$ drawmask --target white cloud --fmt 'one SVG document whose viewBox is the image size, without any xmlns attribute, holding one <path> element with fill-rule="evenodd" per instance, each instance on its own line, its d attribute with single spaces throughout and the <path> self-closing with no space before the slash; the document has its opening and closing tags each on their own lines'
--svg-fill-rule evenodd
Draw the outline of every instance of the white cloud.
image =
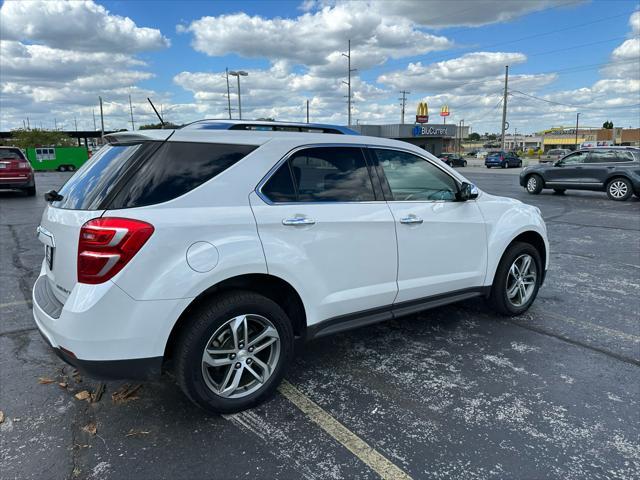
<svg viewBox="0 0 640 480">
<path fill-rule="evenodd" d="M 395 15 L 412 19 L 415 23 L 432 27 L 468 26 L 474 27 L 501 22 L 505 22 L 524 15 L 558 5 L 558 3 L 551 0 L 506 1 L 502 0 L 431 0 L 427 1 L 419 0 L 377 0 L 374 5 L 382 12 L 388 15 Z M 572 2 L 564 2 L 564 6 L 580 3 L 576 0 Z"/>
<path fill-rule="evenodd" d="M 146 96 L 152 96 L 161 101 L 167 97 L 136 85 L 155 76 L 148 70 L 148 64 L 133 55 L 139 52 L 167 47 L 169 42 L 158 29 L 139 27 L 129 18 L 111 14 L 108 10 L 92 1 L 61 2 L 47 1 L 5 1 L 0 10 L 0 66 L 0 105 L 2 112 L 0 119 L 0 129 L 21 125 L 26 116 L 45 119 L 50 129 L 52 119 L 57 118 L 60 125 L 64 118 L 78 117 L 85 128 L 92 127 L 91 109 L 97 105 L 99 95 L 105 99 L 105 111 L 109 113 L 106 124 L 121 127 L 129 112 L 128 95 L 132 94 L 135 111 L 152 121 L 151 110 L 146 101 Z"/>
<path fill-rule="evenodd" d="M 258 58 L 266 57 L 273 61 L 282 60 L 311 67 L 316 75 L 334 75 L 337 69 L 344 70 L 345 61 L 341 54 L 347 50 L 347 40 L 351 40 L 354 65 L 363 70 L 383 63 L 390 58 L 399 58 L 450 48 L 453 44 L 447 38 L 430 34 L 416 28 L 409 18 L 383 16 L 374 9 L 368 9 L 366 3 L 356 2 L 327 6 L 316 12 L 303 14 L 293 19 L 279 18 L 271 19 L 239 13 L 214 17 L 204 17 L 194 21 L 187 26 L 180 26 L 177 31 L 193 33 L 193 48 L 210 56 L 218 56 L 234 53 L 247 57 Z"/>
<path fill-rule="evenodd" d="M 42 43 L 54 48 L 88 52 L 132 53 L 149 50 L 161 49 L 169 46 L 169 40 L 163 36 L 158 29 L 139 27 L 129 18 L 112 14 L 102 6 L 90 1 L 31 1 L 24 0 L 20 1 L 5 1 L 0 10 L 0 20 L 2 27 L 2 38 L 8 40 L 24 40 Z"/>
<path fill-rule="evenodd" d="M 629 20 L 629 23 L 632 29 L 632 34 L 636 35 L 640 35 L 640 10 L 636 10 L 631 16 Z"/>
<path fill-rule="evenodd" d="M 513 65 L 526 62 L 526 56 L 521 53 L 489 52 L 474 52 L 453 59 L 425 65 L 420 62 L 410 63 L 405 70 L 389 72 L 378 76 L 378 82 L 388 85 L 397 90 L 406 89 L 425 92 L 436 91 L 444 91 L 449 89 L 462 87 L 467 83 L 476 83 L 481 84 L 483 80 L 503 74 L 505 65 Z"/>
</svg>

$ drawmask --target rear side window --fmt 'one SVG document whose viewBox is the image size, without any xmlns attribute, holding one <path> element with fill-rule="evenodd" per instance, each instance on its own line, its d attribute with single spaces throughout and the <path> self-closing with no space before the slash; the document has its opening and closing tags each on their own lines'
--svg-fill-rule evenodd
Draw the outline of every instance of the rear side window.
<svg viewBox="0 0 640 480">
<path fill-rule="evenodd" d="M 634 157 L 632 152 L 620 150 L 597 150 L 590 153 L 589 159 L 589 163 L 601 163 L 624 162 L 630 162 L 634 161 Z"/>
<path fill-rule="evenodd" d="M 211 179 L 241 159 L 256 148 L 255 146 L 201 143 L 162 142 L 145 142 L 140 144 L 128 145 L 108 145 L 99 150 L 60 190 L 63 199 L 52 205 L 59 208 L 84 210 L 117 209 L 145 206 L 168 201 L 184 194 Z"/>
<path fill-rule="evenodd" d="M 301 150 L 292 155 L 265 184 L 262 189 L 262 193 L 272 201 L 277 202 L 297 201 L 302 202 L 354 202 L 371 201 L 375 199 L 371 178 L 361 149 L 354 147 L 320 147 Z"/>
<path fill-rule="evenodd" d="M 213 178 L 236 163 L 258 147 L 254 146 L 204 143 L 166 142 L 152 155 L 139 166 L 124 182 L 108 206 L 111 210 L 144 206 L 165 202 L 176 198 L 190 191 Z"/>
</svg>

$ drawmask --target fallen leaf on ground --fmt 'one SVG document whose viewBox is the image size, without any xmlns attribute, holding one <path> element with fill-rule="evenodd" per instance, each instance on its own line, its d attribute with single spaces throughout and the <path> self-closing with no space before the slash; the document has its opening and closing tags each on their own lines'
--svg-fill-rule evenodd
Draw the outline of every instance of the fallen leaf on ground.
<svg viewBox="0 0 640 480">
<path fill-rule="evenodd" d="M 65 382 L 59 382 L 58 384 L 61 388 L 66 389 L 68 386 L 69 385 Z"/>
<path fill-rule="evenodd" d="M 74 444 L 74 448 L 76 449 L 91 448 L 91 446 L 87 444 Z"/>
<path fill-rule="evenodd" d="M 84 432 L 88 433 L 93 436 L 94 435 L 95 435 L 97 431 L 97 427 L 95 422 L 91 422 L 88 424 L 81 428 Z"/>
<path fill-rule="evenodd" d="M 51 379 L 47 377 L 40 377 L 38 381 L 41 384 L 47 384 L 54 383 L 55 380 Z"/>
<path fill-rule="evenodd" d="M 126 403 L 129 401 L 138 399 L 139 397 L 135 395 L 142 386 L 141 384 L 136 385 L 132 386 L 128 384 L 124 384 L 116 391 L 112 395 L 112 399 L 113 403 L 118 404 Z"/>
<path fill-rule="evenodd" d="M 0 411 L 0 424 L 4 422 L 4 417 L 5 419 L 4 413 L 3 411 Z"/>
<path fill-rule="evenodd" d="M 86 389 L 75 394 L 75 398 L 79 400 L 85 400 L 89 399 L 91 395 Z"/>
<path fill-rule="evenodd" d="M 126 437 L 135 436 L 139 436 L 146 435 L 150 433 L 149 431 L 136 430 L 130 429 L 130 431 L 125 435 Z"/>
<path fill-rule="evenodd" d="M 94 403 L 99 402 L 104 392 L 106 387 L 105 383 L 100 383 L 97 388 L 95 392 L 91 395 L 91 403 Z"/>
</svg>

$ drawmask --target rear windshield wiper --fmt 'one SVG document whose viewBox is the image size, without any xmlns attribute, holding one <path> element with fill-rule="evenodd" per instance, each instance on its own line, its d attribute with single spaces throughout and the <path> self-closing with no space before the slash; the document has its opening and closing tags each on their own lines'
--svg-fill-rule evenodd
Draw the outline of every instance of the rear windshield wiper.
<svg viewBox="0 0 640 480">
<path fill-rule="evenodd" d="M 50 202 L 60 201 L 64 198 L 63 195 L 59 194 L 55 189 L 52 189 L 44 194 L 44 197 L 45 201 Z"/>
</svg>

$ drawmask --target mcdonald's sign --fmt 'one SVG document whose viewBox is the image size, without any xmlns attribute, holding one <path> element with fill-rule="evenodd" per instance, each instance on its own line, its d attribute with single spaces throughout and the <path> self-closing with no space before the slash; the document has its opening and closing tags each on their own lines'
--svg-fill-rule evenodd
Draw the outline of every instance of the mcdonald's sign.
<svg viewBox="0 0 640 480">
<path fill-rule="evenodd" d="M 428 121 L 428 107 L 426 102 L 420 102 L 418 105 L 416 117 L 416 122 L 419 123 L 427 123 Z"/>
<path fill-rule="evenodd" d="M 440 112 L 440 116 L 442 117 L 446 117 L 450 115 L 450 113 L 448 105 L 443 105 L 441 108 Z"/>
</svg>

